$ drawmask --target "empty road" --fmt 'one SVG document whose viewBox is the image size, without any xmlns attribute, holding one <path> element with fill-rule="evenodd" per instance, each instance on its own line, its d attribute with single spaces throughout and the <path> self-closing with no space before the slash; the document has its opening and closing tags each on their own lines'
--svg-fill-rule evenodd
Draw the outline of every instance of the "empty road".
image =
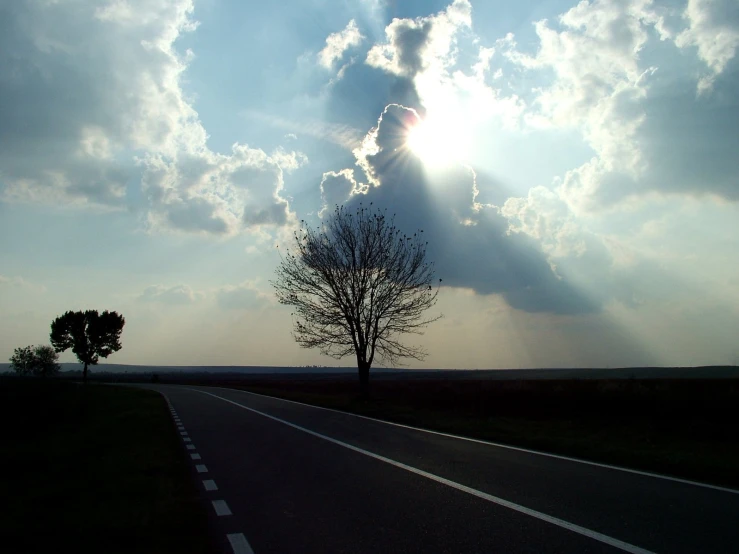
<svg viewBox="0 0 739 554">
<path fill-rule="evenodd" d="M 236 390 L 208 387 L 149 385 L 167 397 L 183 444 L 183 455 L 192 459 L 194 477 L 199 481 L 204 500 L 212 504 L 213 527 L 226 553 L 375 553 L 379 552 L 468 553 L 622 552 L 697 553 L 739 552 L 739 495 L 736 491 L 704 486 L 427 432 Z"/>
</svg>

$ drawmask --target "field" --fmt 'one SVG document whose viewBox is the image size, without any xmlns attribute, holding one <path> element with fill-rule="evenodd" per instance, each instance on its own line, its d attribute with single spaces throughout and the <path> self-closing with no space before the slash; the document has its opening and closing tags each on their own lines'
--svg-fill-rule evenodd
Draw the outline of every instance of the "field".
<svg viewBox="0 0 739 554">
<path fill-rule="evenodd" d="M 0 419 L 3 429 L 0 492 L 4 507 L 0 525 L 0 550 L 5 553 L 57 552 L 63 547 L 74 553 L 204 553 L 212 551 L 207 529 L 207 512 L 197 490 L 165 402 L 159 394 L 149 391 L 92 384 L 84 387 L 71 382 L 29 380 L 8 378 L 0 380 Z"/>
<path fill-rule="evenodd" d="M 175 378 L 171 375 L 162 381 L 237 387 L 256 392 L 343 410 L 416 426 L 675 476 L 739 488 L 739 427 L 735 424 L 739 407 L 739 380 L 734 379 L 494 380 L 416 378 L 412 379 L 378 378 L 371 383 L 371 399 L 359 398 L 357 382 L 344 376 L 305 377 L 247 376 L 238 379 L 206 380 Z"/>
</svg>

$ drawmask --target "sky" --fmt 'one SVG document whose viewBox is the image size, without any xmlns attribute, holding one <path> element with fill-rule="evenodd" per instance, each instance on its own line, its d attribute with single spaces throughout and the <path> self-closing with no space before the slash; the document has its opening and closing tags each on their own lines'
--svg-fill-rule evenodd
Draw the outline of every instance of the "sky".
<svg viewBox="0 0 739 554">
<path fill-rule="evenodd" d="M 339 204 L 386 207 L 405 231 L 423 229 L 442 285 L 435 313 L 444 317 L 408 343 L 425 347 L 429 357 L 408 367 L 443 368 L 592 367 L 735 364 L 739 358 L 739 4 L 734 0 L 520 0 L 285 0 L 279 3 L 238 0 L 24 0 L 0 3 L 0 359 L 9 359 L 15 347 L 47 343 L 51 320 L 69 309 L 115 310 L 124 315 L 123 349 L 106 360 L 111 363 L 153 365 L 351 365 L 296 346 L 292 338 L 290 308 L 277 304 L 269 281 L 300 220 L 316 226 Z"/>
</svg>

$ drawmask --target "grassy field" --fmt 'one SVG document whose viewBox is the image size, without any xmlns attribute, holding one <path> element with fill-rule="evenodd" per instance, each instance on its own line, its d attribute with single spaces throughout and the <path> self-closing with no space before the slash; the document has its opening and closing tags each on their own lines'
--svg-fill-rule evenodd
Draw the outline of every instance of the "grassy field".
<svg viewBox="0 0 739 554">
<path fill-rule="evenodd" d="M 3 430 L 1 453 L 0 495 L 4 514 L 0 520 L 0 551 L 25 553 L 67 551 L 79 553 L 205 553 L 213 551 L 208 533 L 205 505 L 199 498 L 164 399 L 155 392 L 92 384 L 84 387 L 70 382 L 4 379 L 0 383 L 0 420 Z"/>
<path fill-rule="evenodd" d="M 666 380 L 466 381 L 424 379 L 404 380 L 374 380 L 369 401 L 358 397 L 357 383 L 343 379 L 269 379 L 246 378 L 220 384 L 440 431 L 489 440 L 716 484 L 739 488 L 739 428 L 736 423 L 739 406 L 739 380 Z"/>
</svg>

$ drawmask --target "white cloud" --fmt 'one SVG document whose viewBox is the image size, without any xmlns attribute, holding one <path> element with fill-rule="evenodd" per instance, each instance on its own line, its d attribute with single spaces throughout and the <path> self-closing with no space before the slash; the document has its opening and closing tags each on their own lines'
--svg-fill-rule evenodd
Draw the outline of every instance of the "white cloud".
<svg viewBox="0 0 739 554">
<path fill-rule="evenodd" d="M 0 191 L 5 200 L 48 201 L 56 204 L 101 205 L 122 209 L 127 205 L 127 187 L 141 185 L 147 202 L 142 208 L 151 228 L 222 234 L 234 233 L 254 225 L 284 225 L 289 219 L 289 206 L 280 193 L 283 183 L 282 168 L 289 171 L 301 163 L 301 154 L 276 151 L 271 157 L 261 150 L 238 144 L 227 154 L 214 153 L 207 145 L 207 133 L 182 88 L 182 78 L 194 54 L 179 52 L 174 44 L 182 34 L 195 30 L 192 0 L 117 0 L 96 5 L 80 2 L 12 3 L 0 24 L 0 103 L 15 107 L 0 114 L 0 173 L 5 190 Z M 246 170 L 253 170 L 254 183 L 245 183 Z"/>
<path fill-rule="evenodd" d="M 191 304 L 204 297 L 204 293 L 195 291 L 188 285 L 181 284 L 172 286 L 156 285 L 152 285 L 146 288 L 138 297 L 139 300 L 147 302 L 159 302 L 172 305 Z"/>
<path fill-rule="evenodd" d="M 455 37 L 459 29 L 471 27 L 471 5 L 468 0 L 454 0 L 454 2 L 444 10 L 435 15 L 413 19 L 394 19 L 385 29 L 387 42 L 374 45 L 367 54 L 366 64 L 396 75 L 411 77 L 426 70 L 451 65 L 455 56 Z"/>
<path fill-rule="evenodd" d="M 639 55 L 649 39 L 649 27 L 657 25 L 662 29 L 663 19 L 653 10 L 651 0 L 595 0 L 581 2 L 557 18 L 561 30 L 554 29 L 546 20 L 535 22 L 535 29 L 540 42 L 538 51 L 532 55 L 518 51 L 512 34 L 498 44 L 509 60 L 524 69 L 552 71 L 554 78 L 550 85 L 534 89 L 534 103 L 525 115 L 526 123 L 535 128 L 578 129 L 597 156 L 566 176 L 561 191 L 574 208 L 591 209 L 606 180 L 635 180 L 644 171 L 646 163 L 639 146 L 638 133 L 645 119 L 644 101 L 647 96 L 648 78 L 656 71 L 655 67 L 640 67 Z"/>
<path fill-rule="evenodd" d="M 239 309 L 254 310 L 259 309 L 274 303 L 274 297 L 260 289 L 256 281 L 246 281 L 238 285 L 229 285 L 219 288 L 216 292 L 216 298 L 219 306 L 223 309 Z"/>
<path fill-rule="evenodd" d="M 350 199 L 353 195 L 366 193 L 368 186 L 357 182 L 355 178 L 353 169 L 344 169 L 338 172 L 330 171 L 324 173 L 320 185 L 320 190 L 322 203 L 322 207 L 318 214 L 321 218 L 327 213 L 332 212 L 336 206 L 341 206 Z"/>
<path fill-rule="evenodd" d="M 266 114 L 259 111 L 246 110 L 240 114 L 244 117 L 261 121 L 288 130 L 330 142 L 349 150 L 358 146 L 362 139 L 364 133 L 356 128 L 346 124 L 335 123 L 309 118 L 305 118 L 300 121 L 280 116 Z"/>
<path fill-rule="evenodd" d="M 334 68 L 335 63 L 343 58 L 344 54 L 348 49 L 358 46 L 364 38 L 360 32 L 354 19 L 352 19 L 342 31 L 330 34 L 326 40 L 326 45 L 318 54 L 318 62 L 325 68 L 330 70 Z"/>
<path fill-rule="evenodd" d="M 542 244 L 543 250 L 553 257 L 561 257 L 571 255 L 582 255 L 587 247 L 581 235 L 582 231 L 574 216 L 564 201 L 554 192 L 540 185 L 529 190 L 527 197 L 523 198 L 509 198 L 501 208 L 501 212 L 510 222 L 509 232 L 517 232 L 524 233 L 538 240 Z"/>
<path fill-rule="evenodd" d="M 11 277 L 0 274 L 0 288 L 15 288 L 24 289 L 30 292 L 37 293 L 41 293 L 46 292 L 46 288 L 44 286 L 35 284 L 19 276 Z"/>
<path fill-rule="evenodd" d="M 736 0 L 688 0 L 683 16 L 688 23 L 688 28 L 682 31 L 675 39 L 675 43 L 682 48 L 693 46 L 697 48 L 699 58 L 708 66 L 710 73 L 699 79 L 697 88 L 699 95 L 708 92 L 713 88 L 715 80 L 724 70 L 731 59 L 733 59 L 739 46 L 739 7 Z"/>
</svg>

